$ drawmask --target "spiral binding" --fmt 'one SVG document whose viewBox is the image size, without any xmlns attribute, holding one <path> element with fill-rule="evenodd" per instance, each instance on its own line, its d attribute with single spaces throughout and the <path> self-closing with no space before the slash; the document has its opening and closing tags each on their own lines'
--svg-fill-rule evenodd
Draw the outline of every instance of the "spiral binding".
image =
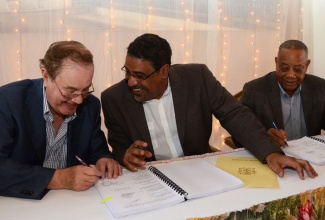
<svg viewBox="0 0 325 220">
<path fill-rule="evenodd" d="M 174 182 L 170 179 L 158 169 L 155 167 L 151 166 L 147 169 L 149 170 L 164 182 L 170 187 L 175 190 L 178 194 L 185 196 L 185 201 L 186 199 L 187 192 L 184 190 Z"/>
<path fill-rule="evenodd" d="M 319 138 L 317 138 L 313 136 L 307 136 L 310 138 L 320 142 L 325 143 L 325 140 L 323 140 Z"/>
</svg>

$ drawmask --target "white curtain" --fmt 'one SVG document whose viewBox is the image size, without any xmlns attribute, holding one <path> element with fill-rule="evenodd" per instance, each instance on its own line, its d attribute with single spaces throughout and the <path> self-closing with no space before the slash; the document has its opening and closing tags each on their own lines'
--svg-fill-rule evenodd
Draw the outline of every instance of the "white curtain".
<svg viewBox="0 0 325 220">
<path fill-rule="evenodd" d="M 86 45 L 94 54 L 95 68 L 95 75 L 93 81 L 95 89 L 95 95 L 99 97 L 101 92 L 106 88 L 122 79 L 124 74 L 119 70 L 124 64 L 127 45 L 138 36 L 147 32 L 155 33 L 167 39 L 173 50 L 172 63 L 205 63 L 224 86 L 233 94 L 241 90 L 244 83 L 274 70 L 274 60 L 279 44 L 287 39 L 298 39 L 303 40 L 303 25 L 308 18 L 303 7 L 308 4 L 308 0 L 293 1 L 283 0 L 136 0 L 0 0 L 0 86 L 17 80 L 29 78 L 37 78 L 41 76 L 38 66 L 38 60 L 43 57 L 47 49 L 52 42 L 63 40 L 77 40 Z M 226 149 L 223 143 L 223 139 L 227 132 L 220 128 L 219 122 L 215 120 L 213 134 L 209 144 L 222 149 Z"/>
</svg>

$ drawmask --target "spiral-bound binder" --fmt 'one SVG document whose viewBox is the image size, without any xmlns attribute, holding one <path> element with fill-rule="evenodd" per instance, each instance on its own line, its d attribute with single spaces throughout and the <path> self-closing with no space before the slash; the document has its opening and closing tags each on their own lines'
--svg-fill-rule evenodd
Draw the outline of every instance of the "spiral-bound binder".
<svg viewBox="0 0 325 220">
<path fill-rule="evenodd" d="M 125 172 L 116 179 L 106 179 L 97 183 L 96 188 L 106 204 L 116 218 L 155 209 L 173 205 L 183 202 L 189 199 L 207 196 L 223 192 L 243 186 L 243 181 L 201 159 L 197 160 L 185 160 L 153 165 L 144 170 L 139 169 L 139 172 Z"/>
<path fill-rule="evenodd" d="M 320 142 L 325 144 L 325 140 L 320 138 L 322 136 L 306 136 L 312 139 Z"/>
<path fill-rule="evenodd" d="M 319 135 L 315 136 L 306 136 L 302 138 L 294 140 L 288 141 L 288 147 L 284 147 L 283 150 L 285 153 L 290 154 L 294 156 L 308 161 L 317 165 L 321 165 L 325 164 L 325 136 Z"/>
<path fill-rule="evenodd" d="M 151 166 L 147 169 L 153 173 L 164 182 L 170 187 L 174 190 L 179 194 L 184 196 L 186 200 L 187 192 L 174 182 L 165 175 L 155 167 L 153 166 Z"/>
</svg>

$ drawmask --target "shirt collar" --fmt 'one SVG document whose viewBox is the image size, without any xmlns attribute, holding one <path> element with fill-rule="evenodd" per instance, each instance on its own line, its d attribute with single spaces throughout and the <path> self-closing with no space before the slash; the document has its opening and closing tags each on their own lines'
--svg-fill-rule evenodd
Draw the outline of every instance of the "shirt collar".
<svg viewBox="0 0 325 220">
<path fill-rule="evenodd" d="M 282 96 L 286 96 L 284 95 L 289 96 L 284 90 L 278 81 L 278 85 L 280 89 Z M 293 95 L 299 94 L 300 93 L 302 88 L 302 84 L 300 84 L 300 85 L 295 91 Z"/>
</svg>

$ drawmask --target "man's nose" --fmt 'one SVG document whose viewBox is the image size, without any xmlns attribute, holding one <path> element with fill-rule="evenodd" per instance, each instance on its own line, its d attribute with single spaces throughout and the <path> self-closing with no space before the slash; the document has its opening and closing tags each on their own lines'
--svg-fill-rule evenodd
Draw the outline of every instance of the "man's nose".
<svg viewBox="0 0 325 220">
<path fill-rule="evenodd" d="M 127 80 L 128 80 L 128 86 L 131 87 L 136 86 L 138 84 L 138 80 L 134 77 L 132 76 L 134 75 L 130 75 Z"/>
<path fill-rule="evenodd" d="M 83 102 L 83 98 L 82 95 L 79 95 L 75 97 L 76 98 L 70 99 L 77 104 L 81 104 Z"/>
<path fill-rule="evenodd" d="M 286 76 L 287 74 L 287 77 L 296 77 L 295 73 L 293 69 L 291 69 L 287 72 Z"/>
</svg>

